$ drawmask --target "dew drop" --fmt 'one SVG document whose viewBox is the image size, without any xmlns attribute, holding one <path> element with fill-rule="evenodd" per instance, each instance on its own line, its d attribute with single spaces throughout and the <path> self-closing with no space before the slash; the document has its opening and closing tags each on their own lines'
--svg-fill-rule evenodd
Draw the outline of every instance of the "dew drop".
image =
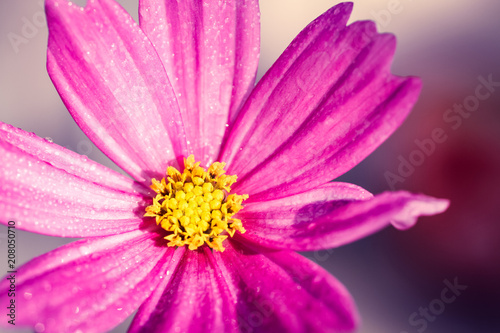
<svg viewBox="0 0 500 333">
<path fill-rule="evenodd" d="M 45 328 L 44 324 L 41 323 L 37 323 L 34 328 L 36 333 L 44 332 L 45 330 Z"/>
<path fill-rule="evenodd" d="M 83 246 L 79 248 L 80 253 L 83 255 L 88 255 L 90 253 L 90 249 L 88 247 L 84 246 Z"/>
</svg>

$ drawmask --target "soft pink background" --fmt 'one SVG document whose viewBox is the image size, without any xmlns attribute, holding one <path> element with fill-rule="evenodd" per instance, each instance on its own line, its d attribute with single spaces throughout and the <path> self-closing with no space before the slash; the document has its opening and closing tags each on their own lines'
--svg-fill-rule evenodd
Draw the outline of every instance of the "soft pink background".
<svg viewBox="0 0 500 333">
<path fill-rule="evenodd" d="M 418 148 L 414 141 L 429 139 L 434 128 L 442 128 L 447 136 L 411 175 L 394 187 L 452 199 L 452 205 L 448 212 L 439 216 L 421 219 L 417 226 L 405 232 L 389 229 L 369 238 L 333 251 L 307 254 L 344 282 L 357 301 L 364 323 L 359 332 L 380 333 L 419 332 L 409 322 L 408 316 L 440 296 L 445 286 L 442 281 L 456 279 L 469 287 L 430 324 L 424 332 L 487 333 L 500 332 L 498 314 L 500 310 L 500 241 L 500 87 L 455 129 L 442 118 L 448 109 L 473 94 L 479 82 L 477 78 L 492 75 L 493 81 L 500 82 L 500 2 L 496 0 L 467 1 L 463 0 L 364 0 L 355 2 L 352 20 L 369 19 L 377 21 L 380 30 L 395 33 L 399 42 L 393 69 L 394 74 L 421 76 L 424 83 L 423 93 L 413 113 L 393 137 L 359 166 L 342 178 L 377 193 L 390 189 L 385 177 L 386 172 L 397 173 L 400 155 L 406 159 Z M 33 132 L 42 137 L 50 137 L 57 143 L 112 167 L 112 163 L 95 148 L 76 126 L 61 102 L 46 73 L 45 60 L 47 33 L 42 14 L 41 0 L 0 1 L 0 120 Z M 263 0 L 261 4 L 262 20 L 262 50 L 260 76 L 269 67 L 295 35 L 310 21 L 337 2 L 322 0 Z M 18 262 L 23 263 L 68 241 L 19 231 L 17 237 Z M 39 26 L 16 51 L 9 42 L 8 33 L 22 34 L 24 19 Z M 125 8 L 136 18 L 137 0 L 120 0 Z M 6 253 L 5 232 L 3 228 L 0 237 L 0 258 Z M 0 274 L 7 272 L 6 259 L 0 259 Z M 126 332 L 127 322 L 112 332 Z"/>
</svg>

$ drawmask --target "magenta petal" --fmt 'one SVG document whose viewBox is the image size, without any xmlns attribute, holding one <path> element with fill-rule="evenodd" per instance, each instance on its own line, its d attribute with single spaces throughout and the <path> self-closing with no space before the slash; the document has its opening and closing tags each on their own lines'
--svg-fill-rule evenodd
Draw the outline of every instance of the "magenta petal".
<svg viewBox="0 0 500 333">
<path fill-rule="evenodd" d="M 186 333 L 205 332 L 238 332 L 234 304 L 231 300 L 228 288 L 225 281 L 221 276 L 221 272 L 214 260 L 212 253 L 208 247 L 196 251 L 186 250 L 185 255 L 174 258 L 180 263 L 177 267 L 164 273 L 164 279 L 147 300 L 140 308 L 130 328 L 129 333 L 139 332 L 152 333 L 182 332 Z"/>
<path fill-rule="evenodd" d="M 3 166 L 0 170 L 0 222 L 4 224 L 11 220 L 17 221 L 16 228 L 44 234 L 65 237 L 88 237 L 115 234 L 137 229 L 142 221 L 143 210 L 139 210 L 143 205 L 145 189 L 138 183 L 82 156 L 12 126 L 0 123 L 0 162 Z"/>
<path fill-rule="evenodd" d="M 327 249 L 347 244 L 367 236 L 391 224 L 400 229 L 408 228 L 415 224 L 419 216 L 438 214 L 446 210 L 449 204 L 448 200 L 434 198 L 422 195 L 405 192 L 386 192 L 372 198 L 353 195 L 346 195 L 343 199 L 340 195 L 332 200 L 332 196 L 339 192 L 335 185 L 328 184 L 317 189 L 292 196 L 265 202 L 257 202 L 246 205 L 244 209 L 238 213 L 238 218 L 243 219 L 246 233 L 238 236 L 247 241 L 266 247 L 304 251 Z"/>
<path fill-rule="evenodd" d="M 223 253 L 213 252 L 221 269 L 223 275 L 229 284 L 231 292 L 235 296 L 240 332 L 352 332 L 357 325 L 358 315 L 353 300 L 344 286 L 318 265 L 295 253 L 285 252 L 258 253 L 234 241 L 225 242 L 226 249 Z"/>
<path fill-rule="evenodd" d="M 257 0 L 217 1 L 140 0 L 140 25 L 155 47 L 162 60 L 177 96 L 186 128 L 187 136 L 196 158 L 208 164 L 216 159 L 229 118 L 233 118 L 253 86 L 259 58 L 259 9 Z"/>
<path fill-rule="evenodd" d="M 148 232 L 136 231 L 115 236 L 78 241 L 67 245 L 34 259 L 19 269 L 16 275 L 16 306 L 20 310 L 16 312 L 16 326 L 44 327 L 45 332 L 106 332 L 124 320 L 145 300 L 160 281 L 162 272 L 170 265 L 170 261 L 175 249 L 157 246 L 157 235 Z M 4 277 L 0 285 L 0 302 L 5 305 L 9 302 L 7 293 L 10 281 Z M 6 321 L 2 321 L 2 325 L 6 325 Z"/>
<path fill-rule="evenodd" d="M 345 28 L 345 23 L 349 15 L 351 4 L 342 4 L 333 8 L 308 26 L 294 41 L 261 81 L 247 101 L 230 134 L 220 159 L 228 163 L 228 174 L 238 174 L 239 180 L 233 188 L 240 193 L 247 193 L 259 200 L 270 199 L 294 194 L 318 186 L 339 176 L 357 164 L 383 142 L 400 124 L 409 112 L 419 93 L 420 81 L 414 78 L 399 78 L 390 74 L 390 66 L 395 46 L 395 39 L 390 35 L 376 33 L 373 22 L 357 22 Z"/>
<path fill-rule="evenodd" d="M 77 123 L 92 141 L 109 157 L 137 180 L 148 183 L 150 178 L 163 175 L 167 166 L 172 164 L 177 156 L 188 154 L 187 145 L 179 109 L 174 93 L 160 59 L 151 43 L 129 15 L 117 4 L 111 0 L 90 0 L 84 9 L 64 0 L 48 0 L 46 6 L 49 35 L 47 62 L 48 72 L 62 99 Z"/>
<path fill-rule="evenodd" d="M 346 39 L 341 35 L 352 9 L 352 3 L 343 3 L 331 9 L 305 28 L 293 41 L 256 86 L 232 127 L 228 137 L 221 151 L 221 160 L 229 164 L 230 172 L 241 175 L 249 171 L 264 160 L 291 135 L 314 109 L 318 102 L 329 89 L 326 78 L 333 83 L 349 63 L 351 57 L 359 53 L 359 49 L 366 45 L 367 41 L 361 40 L 357 43 L 353 42 L 351 48 L 347 50 L 345 55 L 339 54 L 338 49 Z M 339 64 L 329 59 L 329 54 L 341 58 Z M 330 67 L 318 74 L 315 66 L 319 68 L 324 67 Z M 280 126 L 276 132 L 271 126 Z M 335 74 L 335 65 L 340 67 Z"/>
</svg>

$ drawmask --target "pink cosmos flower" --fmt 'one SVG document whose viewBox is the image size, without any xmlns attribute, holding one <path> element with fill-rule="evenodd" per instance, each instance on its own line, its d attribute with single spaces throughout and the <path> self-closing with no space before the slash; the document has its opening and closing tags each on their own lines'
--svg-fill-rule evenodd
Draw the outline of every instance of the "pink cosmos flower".
<svg viewBox="0 0 500 333">
<path fill-rule="evenodd" d="M 88 137 L 129 175 L 133 180 L 48 141 L 2 123 L 0 127 L 1 184 L 0 221 L 15 220 L 18 228 L 47 235 L 85 238 L 40 256 L 18 269 L 16 280 L 16 326 L 32 326 L 39 332 L 106 332 L 117 325 L 139 308 L 129 332 L 341 332 L 354 330 L 359 318 L 347 290 L 323 269 L 294 252 L 327 249 L 349 243 L 377 231 L 391 223 L 400 229 L 413 225 L 418 217 L 445 211 L 448 201 L 405 192 L 385 193 L 375 196 L 355 185 L 329 181 L 349 170 L 379 146 L 403 121 L 420 93 L 420 80 L 391 76 L 389 69 L 395 47 L 394 36 L 377 33 L 372 22 L 358 22 L 345 26 L 353 4 L 338 4 L 305 28 L 254 88 L 259 51 L 259 14 L 257 0 L 216 1 L 140 0 L 140 26 L 114 0 L 90 0 L 84 9 L 62 0 L 47 0 L 46 8 L 49 30 L 48 71 L 68 110 Z M 8 279 L 0 284 L 0 304 L 8 304 Z M 198 166 L 190 155 L 203 163 Z"/>
</svg>

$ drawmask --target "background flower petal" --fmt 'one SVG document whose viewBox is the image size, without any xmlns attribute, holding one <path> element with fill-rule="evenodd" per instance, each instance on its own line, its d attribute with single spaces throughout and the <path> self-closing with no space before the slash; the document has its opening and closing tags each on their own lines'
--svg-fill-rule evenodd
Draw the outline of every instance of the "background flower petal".
<svg viewBox="0 0 500 333">
<path fill-rule="evenodd" d="M 188 154 L 181 116 L 174 93 L 161 62 L 152 44 L 130 16 L 117 4 L 112 0 L 90 0 L 83 9 L 65 0 L 47 0 L 46 7 L 49 36 L 47 62 L 48 72 L 63 101 L 77 123 L 85 133 L 106 155 L 137 180 L 149 183 L 150 178 L 163 175 L 167 166 L 175 163 L 175 157 Z"/>
<path fill-rule="evenodd" d="M 238 322 L 241 332 L 352 332 L 357 325 L 358 315 L 353 300 L 343 285 L 322 268 L 296 253 L 286 252 L 279 252 L 259 253 L 237 242 L 231 241 L 225 243 L 226 249 L 223 253 L 213 252 L 235 299 L 238 316 Z"/>
<path fill-rule="evenodd" d="M 16 326 L 43 327 L 46 332 L 106 332 L 127 318 L 150 294 L 162 278 L 162 273 L 166 268 L 176 264 L 170 261 L 175 249 L 157 246 L 158 234 L 141 231 L 136 231 L 119 235 L 78 241 L 67 245 L 34 259 L 19 269 L 16 275 L 16 306 L 20 309 L 16 313 Z M 8 292 L 10 281 L 4 277 L 0 285 L 0 301 L 4 304 L 8 303 Z M 1 325 L 7 325 L 5 320 Z"/>
<path fill-rule="evenodd" d="M 0 193 L 0 222 L 4 224 L 11 220 L 16 221 L 16 228 L 44 234 L 65 237 L 88 237 L 115 234 L 137 229 L 142 221 L 144 194 L 148 192 L 143 186 L 124 176 L 71 151 L 9 125 L 0 123 Z"/>
<path fill-rule="evenodd" d="M 153 43 L 160 56 L 177 95 L 189 141 L 196 158 L 208 164 L 214 161 L 218 154 L 226 126 L 234 117 L 253 86 L 259 58 L 259 12 L 258 1 L 252 0 L 218 1 L 140 0 L 140 26 Z"/>
<path fill-rule="evenodd" d="M 420 89 L 420 80 L 413 78 L 400 78 L 390 74 L 390 67 L 395 47 L 395 40 L 392 35 L 376 33 L 374 22 L 356 22 L 345 28 L 352 4 L 341 4 L 331 9 L 304 29 L 260 82 L 247 101 L 230 134 L 220 159 L 228 163 L 228 174 L 236 174 L 240 177 L 233 190 L 264 200 L 285 196 L 316 187 L 341 175 L 352 168 L 376 148 L 401 124 L 416 100 Z"/>
<path fill-rule="evenodd" d="M 335 197 L 336 194 L 343 191 L 334 182 L 318 188 L 292 196 L 265 202 L 256 202 L 247 204 L 243 210 L 238 213 L 238 217 L 244 221 L 244 226 L 247 231 L 244 235 L 238 234 L 238 238 L 263 246 L 279 249 L 287 249 L 299 251 L 306 251 L 327 249 L 347 244 L 370 235 L 391 224 L 400 229 L 408 228 L 415 224 L 418 216 L 432 215 L 440 213 L 446 210 L 449 204 L 448 200 L 434 198 L 423 195 L 404 192 L 386 192 L 372 198 L 368 196 L 364 198 L 353 193 L 344 197 Z"/>
<path fill-rule="evenodd" d="M 151 333 L 182 332 L 188 333 L 201 332 L 239 332 L 237 325 L 234 304 L 231 300 L 227 284 L 221 276 L 221 272 L 214 260 L 211 250 L 206 246 L 197 251 L 186 250 L 183 256 L 176 259 L 179 263 L 176 269 L 172 269 L 164 273 L 165 278 L 140 308 L 130 328 L 128 333 L 145 332 Z"/>
</svg>

